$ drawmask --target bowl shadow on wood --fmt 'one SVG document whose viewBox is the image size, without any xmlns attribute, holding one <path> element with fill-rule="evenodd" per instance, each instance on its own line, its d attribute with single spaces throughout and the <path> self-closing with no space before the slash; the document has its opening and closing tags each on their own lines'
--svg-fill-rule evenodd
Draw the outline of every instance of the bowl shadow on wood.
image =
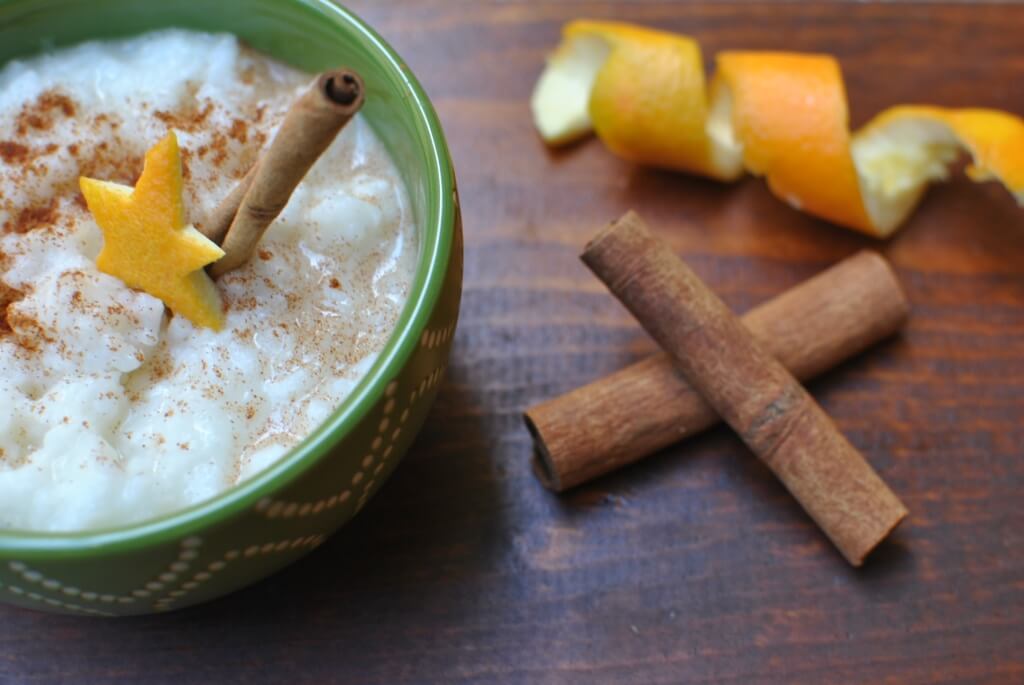
<svg viewBox="0 0 1024 685">
<path fill-rule="evenodd" d="M 465 369 L 451 368 L 423 428 L 398 469 L 360 513 L 313 553 L 257 584 L 215 601 L 169 613 L 103 621 L 88 617 L 52 616 L 11 608 L 4 620 L 28 626 L 42 622 L 68 643 L 55 657 L 54 664 L 98 681 L 114 680 L 126 653 L 146 653 L 153 683 L 193 682 L 202 676 L 187 665 L 216 661 L 222 669 L 237 668 L 239 673 L 319 672 L 296 660 L 296 645 L 323 644 L 353 663 L 353 668 L 373 668 L 374 662 L 391 656 L 393 640 L 414 620 L 426 624 L 428 615 L 447 625 L 477 620 L 486 603 L 481 597 L 483 582 L 504 545 L 501 497 L 477 414 L 469 413 Z M 86 636 L 110 647 L 90 656 L 87 669 L 79 648 L 87 643 Z M 457 340 L 451 358 L 457 363 L 460 344 Z M 377 646 L 377 652 L 365 651 L 367 644 Z"/>
<path fill-rule="evenodd" d="M 281 595 L 281 604 L 308 603 L 311 611 L 325 599 L 344 602 L 357 612 L 363 598 L 373 603 L 387 594 L 389 604 L 396 608 L 408 602 L 409 611 L 426 598 L 424 588 L 435 582 L 447 582 L 446 572 L 471 573 L 475 566 L 486 567 L 500 546 L 500 537 L 489 533 L 502 527 L 500 497 L 486 454 L 488 443 L 479 424 L 481 416 L 464 410 L 473 405 L 465 383 L 464 370 L 455 363 L 446 378 L 424 426 L 399 468 L 360 514 L 309 557 L 282 573 L 262 584 L 208 608 L 211 616 L 232 614 L 231 604 L 247 606 L 255 603 L 245 593 Z M 460 355 L 458 339 L 451 357 L 456 361 Z M 420 569 L 410 574 L 410 566 Z"/>
<path fill-rule="evenodd" d="M 319 630 L 333 641 L 351 638 L 353 642 L 368 629 L 397 630 L 412 614 L 472 612 L 483 603 L 472 596 L 475 578 L 501 553 L 502 505 L 486 452 L 488 444 L 479 425 L 480 415 L 464 411 L 473 401 L 467 397 L 465 371 L 456 365 L 449 371 L 425 425 L 395 473 L 364 510 L 313 553 L 264 581 L 220 600 L 168 614 L 97 623 L 98 630 L 117 643 L 158 640 L 171 647 L 194 649 L 223 642 L 225 631 L 242 621 L 253 642 L 233 645 L 237 659 L 286 659 L 285 647 Z M 451 358 L 457 363 L 460 345 L 457 338 Z M 88 619 L 57 618 L 77 625 Z M 324 608 L 329 605 L 345 607 L 343 612 Z"/>
</svg>

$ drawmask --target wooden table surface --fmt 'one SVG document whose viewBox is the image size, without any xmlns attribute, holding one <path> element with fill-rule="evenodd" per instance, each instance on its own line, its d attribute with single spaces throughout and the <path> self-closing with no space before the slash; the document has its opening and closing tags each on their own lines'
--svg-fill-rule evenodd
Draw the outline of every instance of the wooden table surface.
<svg viewBox="0 0 1024 685">
<path fill-rule="evenodd" d="M 689 33 L 700 39 L 708 57 L 723 48 L 776 48 L 833 52 L 844 67 L 855 125 L 887 105 L 903 102 L 993 106 L 1024 114 L 1024 6 L 711 3 L 362 0 L 350 3 L 402 52 L 433 98 L 447 130 L 461 185 L 466 229 L 465 295 L 452 365 L 428 426 L 392 480 L 354 522 L 303 561 L 257 586 L 207 606 L 163 616 L 111 621 L 57 617 L 0 607 L 0 682 L 691 683 L 1024 683 L 1024 214 L 1002 188 L 958 179 L 930 192 L 905 230 L 881 244 L 797 213 L 775 200 L 755 178 L 729 185 L 637 168 L 612 157 L 596 140 L 551 154 L 535 138 L 526 101 L 563 21 L 579 16 L 617 17 Z M 529 471 L 530 440 L 520 418 L 524 407 L 617 369 L 654 349 L 649 339 L 576 259 L 582 244 L 604 223 L 636 207 L 734 308 L 746 309 L 865 246 L 881 250 L 895 263 L 915 309 L 905 333 L 850 362 L 809 386 L 842 429 L 906 503 L 912 515 L 861 571 L 850 568 L 778 483 L 729 431 L 720 429 L 561 497 L 544 491 Z"/>
</svg>

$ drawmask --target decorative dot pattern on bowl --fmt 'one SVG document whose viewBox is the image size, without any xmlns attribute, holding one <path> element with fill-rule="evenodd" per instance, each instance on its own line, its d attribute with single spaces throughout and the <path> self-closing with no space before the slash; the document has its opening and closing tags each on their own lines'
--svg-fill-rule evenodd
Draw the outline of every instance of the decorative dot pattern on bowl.
<svg viewBox="0 0 1024 685">
<path fill-rule="evenodd" d="M 370 450 L 356 465 L 345 486 L 315 500 L 261 498 L 251 509 L 251 515 L 270 521 L 288 522 L 294 527 L 289 536 L 216 550 L 202 536 L 191 536 L 180 541 L 176 554 L 162 569 L 130 590 L 118 594 L 84 589 L 64 583 L 59 577 L 52 577 L 20 560 L 9 561 L 0 572 L 0 594 L 13 603 L 69 613 L 102 616 L 114 616 L 125 613 L 164 612 L 192 604 L 191 599 L 224 572 L 232 571 L 237 564 L 260 563 L 272 556 L 286 556 L 291 560 L 320 546 L 334 527 L 329 521 L 317 522 L 318 518 L 328 519 L 331 513 L 341 511 L 345 520 L 359 512 L 379 485 L 384 469 L 393 469 L 416 433 L 417 426 L 404 430 L 413 415 L 424 416 L 444 375 L 444 362 L 423 376 L 391 381 L 386 387 L 379 408 Z M 453 322 L 432 339 L 441 341 L 432 345 L 422 336 L 418 351 L 434 357 L 436 351 L 444 351 L 442 358 L 447 359 L 447 346 L 451 341 L 455 326 Z M 408 387 L 407 401 L 401 401 L 403 385 Z M 392 419 L 396 428 L 391 431 Z"/>
</svg>

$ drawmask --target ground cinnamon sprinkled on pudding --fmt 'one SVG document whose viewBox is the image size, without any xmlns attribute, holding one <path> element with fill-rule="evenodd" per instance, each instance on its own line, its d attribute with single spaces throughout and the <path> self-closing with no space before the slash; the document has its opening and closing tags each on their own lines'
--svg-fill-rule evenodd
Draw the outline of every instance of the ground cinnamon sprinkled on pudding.
<svg viewBox="0 0 1024 685">
<path fill-rule="evenodd" d="M 262 241 L 257 258 L 218 281 L 226 307 L 226 328 L 220 333 L 194 328 L 185 318 L 166 313 L 161 302 L 97 271 L 94 263 L 103 241 L 77 187 L 80 175 L 131 185 L 138 179 L 146 149 L 173 128 L 181 146 L 188 220 L 200 224 L 259 157 L 294 99 L 312 78 L 270 61 L 229 37 L 165 30 L 114 44 L 95 43 L 0 69 L 0 403 L 10 414 L 0 424 L 0 528 L 72 530 L 141 520 L 207 499 L 272 463 L 328 416 L 370 367 L 394 327 L 411 282 L 418 247 L 408 203 L 398 172 L 367 124 L 357 117 L 311 170 Z M 145 78 L 130 55 L 147 55 Z M 35 80 L 16 78 L 29 67 Z"/>
<path fill-rule="evenodd" d="M 26 207 L 19 212 L 13 223 L 12 230 L 16 233 L 24 233 L 41 228 L 52 226 L 59 218 L 57 197 L 51 197 L 45 205 Z"/>
<path fill-rule="evenodd" d="M 40 94 L 34 102 L 24 105 L 17 118 L 15 126 L 18 135 L 23 136 L 29 134 L 31 130 L 42 131 L 49 130 L 54 125 L 55 119 L 59 116 L 70 117 L 75 115 L 76 109 L 73 101 L 66 95 L 57 91 L 49 90 Z"/>
<path fill-rule="evenodd" d="M 180 150 L 180 157 L 181 169 L 183 180 L 187 181 L 191 178 L 190 165 L 190 160 L 192 156 L 192 152 L 188 150 Z"/>
<path fill-rule="evenodd" d="M 8 321 L 7 314 L 9 305 L 19 300 L 22 296 L 22 292 L 9 287 L 0 280 L 0 337 L 11 333 L 12 329 Z M 4 262 L 0 253 L 0 266 Z"/>
<path fill-rule="evenodd" d="M 39 101 L 41 108 L 47 111 L 55 109 L 59 109 L 63 115 L 69 117 L 75 115 L 76 109 L 73 101 L 65 95 L 52 91 L 48 91 L 42 95 Z"/>
<path fill-rule="evenodd" d="M 177 130 L 193 132 L 200 130 L 214 109 L 213 101 L 207 101 L 201 108 L 193 110 L 186 109 L 172 112 L 157 110 L 153 115 L 169 127 Z"/>
<path fill-rule="evenodd" d="M 109 143 L 104 142 L 77 157 L 78 163 L 79 175 L 94 178 L 101 178 L 126 185 L 133 185 L 141 173 L 143 161 L 143 154 L 134 153 L 130 154 L 125 154 L 116 148 L 112 148 Z M 77 178 L 68 180 L 68 191 L 78 192 Z M 121 144 L 125 141 L 116 138 L 115 143 Z"/>
<path fill-rule="evenodd" d="M 227 158 L 228 152 L 227 148 L 228 144 L 228 138 L 219 132 L 214 134 L 213 141 L 210 147 L 213 149 L 213 164 L 220 166 Z"/>
<path fill-rule="evenodd" d="M 231 128 L 229 131 L 228 136 L 241 143 L 245 143 L 248 137 L 247 126 L 243 120 L 235 118 L 232 122 Z"/>
<path fill-rule="evenodd" d="M 22 163 L 28 158 L 29 148 L 22 144 L 11 141 L 0 141 L 0 160 L 8 164 L 18 164 Z"/>
<path fill-rule="evenodd" d="M 37 319 L 11 306 L 7 306 L 6 315 L 7 324 L 17 335 L 17 344 L 25 349 L 35 351 L 39 349 L 41 344 L 55 344 L 57 340 L 49 329 Z"/>
</svg>

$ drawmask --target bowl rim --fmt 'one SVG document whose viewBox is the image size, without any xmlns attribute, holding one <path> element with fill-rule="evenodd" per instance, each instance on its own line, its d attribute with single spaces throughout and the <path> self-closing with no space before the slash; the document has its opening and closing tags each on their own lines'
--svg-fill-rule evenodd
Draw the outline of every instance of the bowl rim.
<svg viewBox="0 0 1024 685">
<path fill-rule="evenodd" d="M 29 559 L 58 559 L 103 553 L 117 553 L 165 545 L 192 536 L 250 510 L 262 499 L 291 484 L 319 462 L 364 419 L 379 402 L 389 382 L 399 374 L 416 349 L 443 290 L 453 249 L 457 207 L 454 174 L 450 155 L 438 116 L 423 87 L 391 46 L 379 34 L 353 12 L 329 0 L 289 0 L 296 5 L 321 13 L 337 24 L 345 26 L 383 60 L 383 65 L 405 92 L 403 98 L 427 136 L 421 143 L 429 146 L 429 167 L 425 170 L 426 178 L 436 178 L 437 208 L 424 217 L 419 259 L 410 293 L 392 333 L 378 357 L 353 390 L 321 425 L 279 460 L 256 475 L 203 502 L 141 522 L 103 529 L 68 532 L 0 530 L 0 560 L 15 553 Z"/>
</svg>

